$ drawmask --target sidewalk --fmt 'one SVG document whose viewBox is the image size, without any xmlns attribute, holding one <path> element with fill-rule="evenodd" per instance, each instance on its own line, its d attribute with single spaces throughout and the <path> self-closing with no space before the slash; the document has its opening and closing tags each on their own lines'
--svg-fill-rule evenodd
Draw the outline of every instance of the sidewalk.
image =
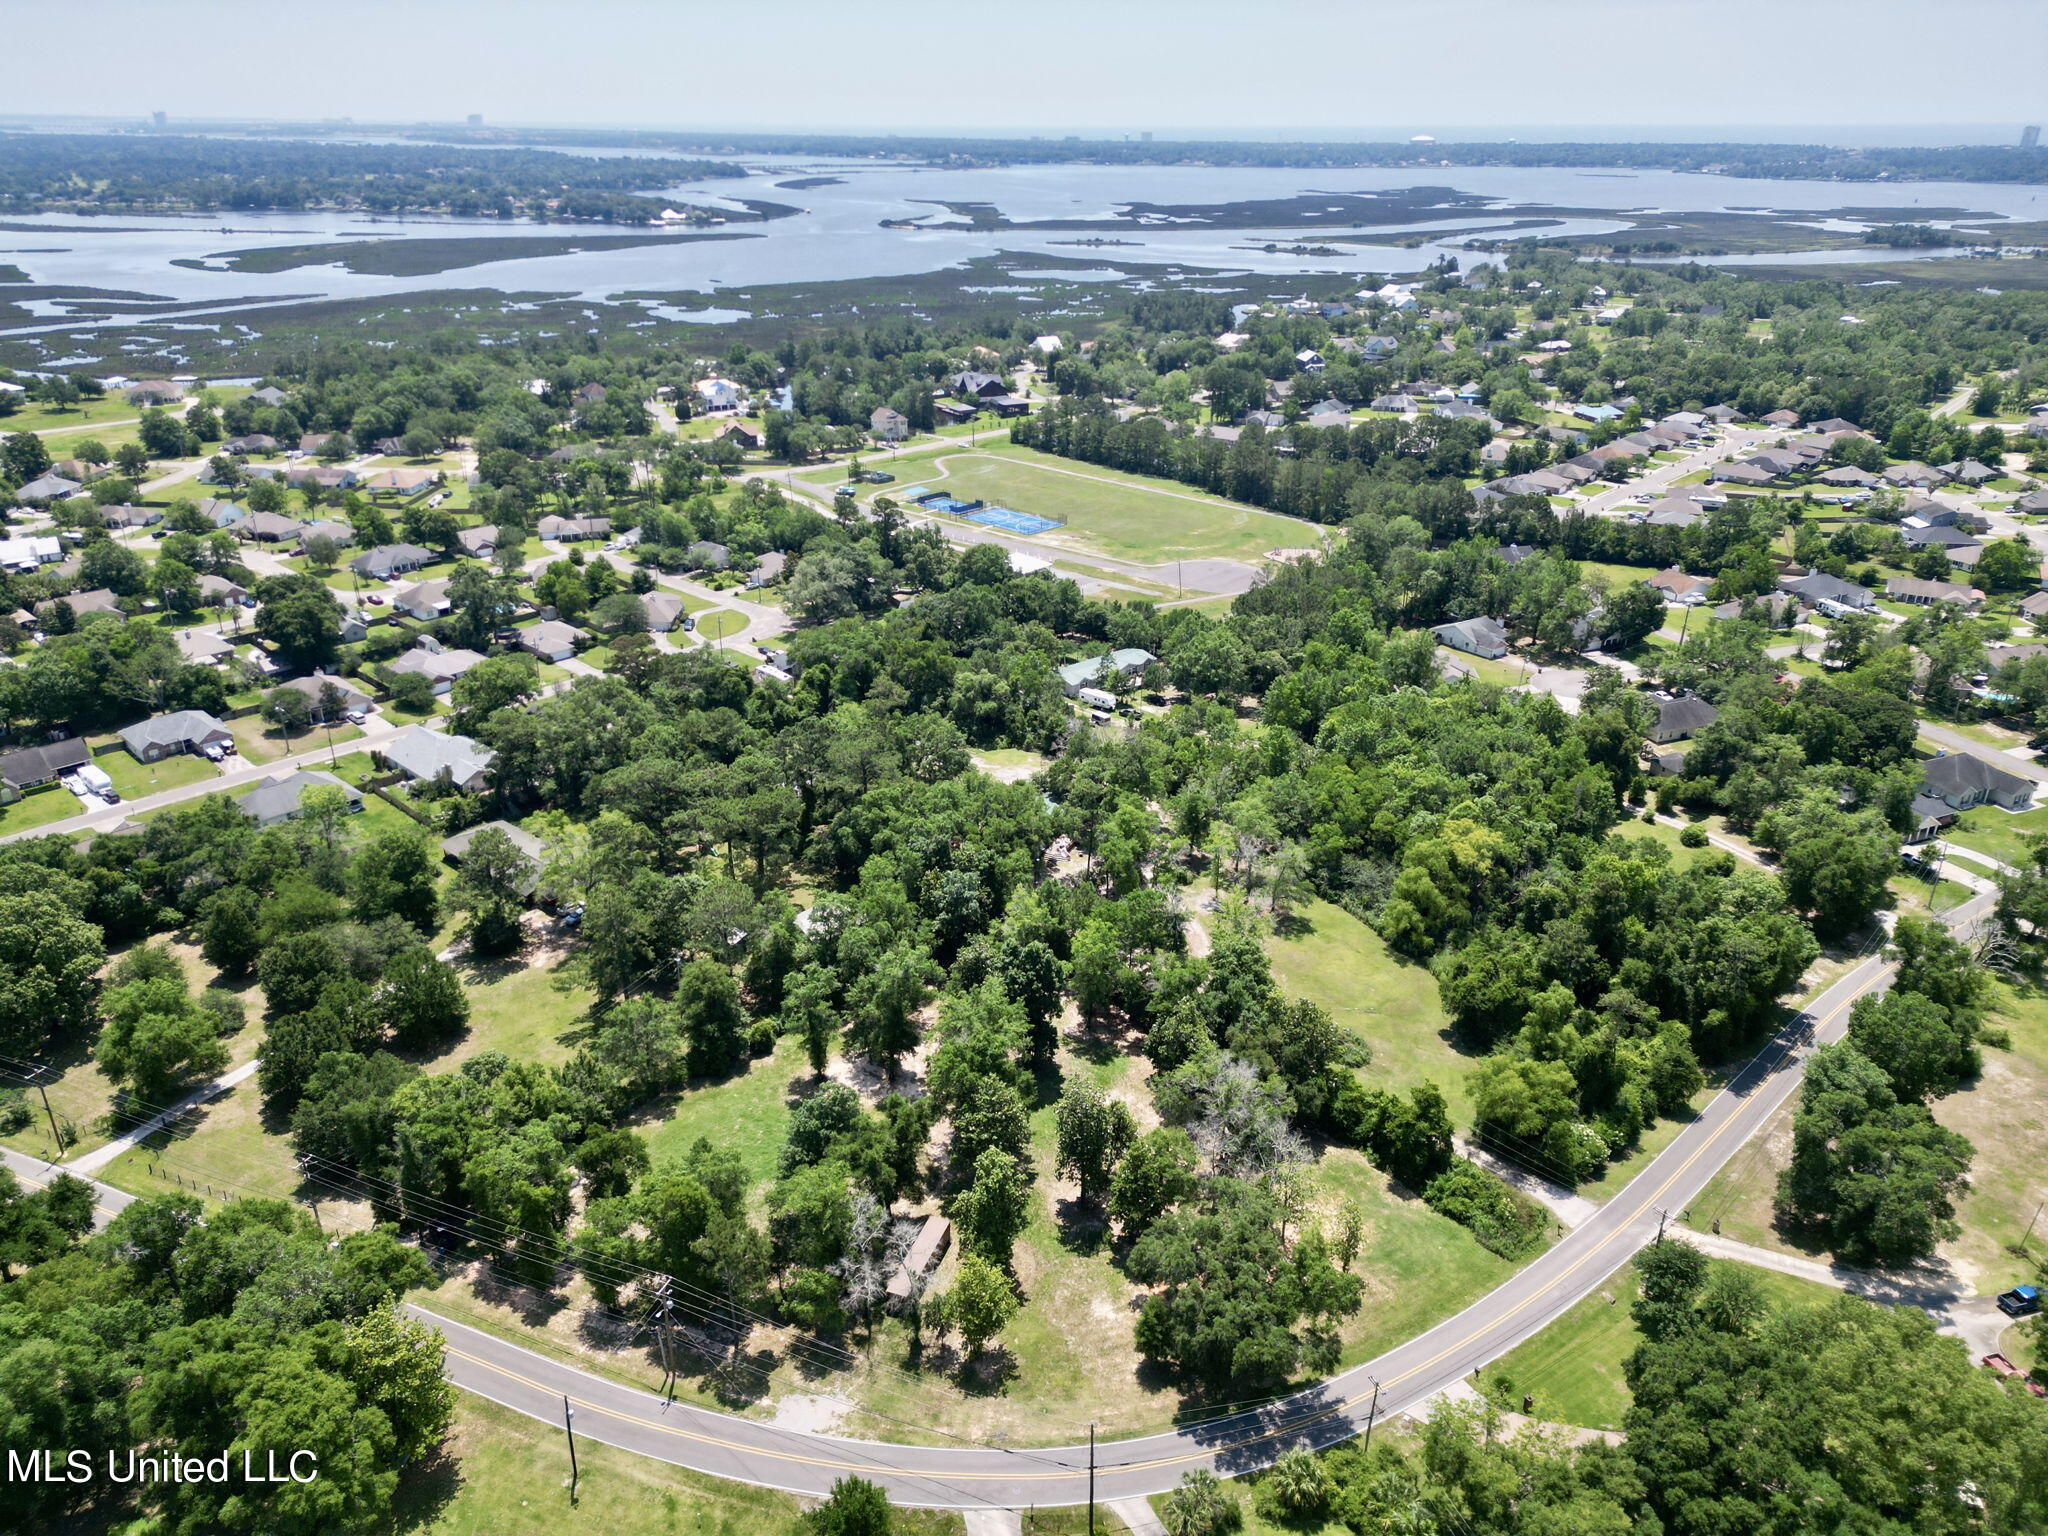
<svg viewBox="0 0 2048 1536">
<path fill-rule="evenodd" d="M 255 1074 L 261 1062 L 253 1059 L 187 1095 L 176 1104 L 151 1117 L 103 1145 L 62 1163 L 61 1170 L 84 1176 L 95 1174 L 148 1137 L 189 1112 L 226 1093 Z"/>
</svg>

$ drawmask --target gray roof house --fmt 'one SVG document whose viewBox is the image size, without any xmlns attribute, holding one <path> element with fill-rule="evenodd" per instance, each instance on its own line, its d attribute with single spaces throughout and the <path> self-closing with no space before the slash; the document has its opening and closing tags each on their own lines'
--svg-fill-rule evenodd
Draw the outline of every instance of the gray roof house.
<svg viewBox="0 0 2048 1536">
<path fill-rule="evenodd" d="M 196 751 L 213 744 L 227 745 L 233 743 L 233 735 L 222 722 L 206 712 L 194 709 L 152 717 L 123 729 L 117 735 L 133 756 L 142 762 L 153 762 L 188 751 Z"/>
<path fill-rule="evenodd" d="M 503 820 L 493 820 L 465 830 L 443 840 L 441 846 L 444 857 L 452 864 L 460 864 L 479 835 L 488 831 L 502 833 L 527 863 L 528 869 L 518 885 L 523 895 L 530 896 L 538 885 L 547 850 L 541 840 L 514 824 Z"/>
<path fill-rule="evenodd" d="M 787 555 L 781 551 L 767 551 L 760 556 L 754 570 L 749 574 L 747 584 L 750 590 L 774 584 L 783 578 L 787 567 Z"/>
<path fill-rule="evenodd" d="M 395 574 L 415 570 L 433 560 L 432 552 L 416 545 L 400 543 L 375 547 L 354 558 L 350 563 L 350 569 L 358 574 L 384 580 Z"/>
<path fill-rule="evenodd" d="M 436 695 L 450 692 L 454 681 L 485 659 L 480 653 L 461 648 L 431 649 L 423 645 L 405 652 L 387 664 L 388 670 L 396 675 L 417 674 L 428 678 Z"/>
<path fill-rule="evenodd" d="M 1815 571 L 1800 577 L 1781 577 L 1778 584 L 1780 590 L 1797 596 L 1809 607 L 1828 601 L 1855 609 L 1868 609 L 1874 607 L 1875 597 L 1869 589 L 1824 572 Z"/>
<path fill-rule="evenodd" d="M 1657 718 L 1650 728 L 1649 736 L 1652 741 L 1661 744 L 1690 738 L 1718 718 L 1718 709 L 1692 693 L 1659 693 L 1650 695 L 1657 708 Z"/>
<path fill-rule="evenodd" d="M 520 631 L 518 646 L 544 661 L 559 662 L 574 655 L 580 632 L 573 627 L 558 620 L 544 620 Z"/>
<path fill-rule="evenodd" d="M 464 550 L 471 555 L 481 557 L 489 556 L 496 550 L 498 539 L 498 527 L 494 524 L 487 524 L 476 527 L 463 529 L 458 532 L 457 539 Z"/>
<path fill-rule="evenodd" d="M 1487 616 L 1434 625 L 1431 632 L 1442 645 L 1488 659 L 1504 656 L 1509 648 L 1509 634 L 1498 621 Z"/>
<path fill-rule="evenodd" d="M 304 694 L 308 701 L 316 721 L 321 718 L 320 700 L 323 688 L 331 686 L 341 695 L 342 701 L 339 706 L 342 710 L 368 707 L 372 702 L 372 697 L 343 678 L 323 673 L 316 673 L 289 680 L 279 686 Z"/>
<path fill-rule="evenodd" d="M 474 793 L 485 787 L 490 766 L 495 760 L 496 753 L 474 740 L 457 734 L 433 731 L 417 725 L 391 739 L 377 752 L 386 766 L 412 780 L 432 780 L 445 775 L 455 788 Z"/>
<path fill-rule="evenodd" d="M 18 501 L 25 503 L 59 500 L 72 496 L 82 489 L 82 483 L 53 473 L 46 473 L 20 487 L 16 494 Z"/>
<path fill-rule="evenodd" d="M 646 616 L 649 630 L 655 632 L 669 632 L 679 623 L 685 611 L 685 603 L 679 595 L 658 590 L 639 595 Z"/>
<path fill-rule="evenodd" d="M 2033 781 L 2007 771 L 1971 753 L 1940 754 L 1924 763 L 1923 792 L 1959 812 L 1981 804 L 1992 804 L 2010 811 L 2022 811 L 2030 807 L 2035 785 Z"/>
<path fill-rule="evenodd" d="M 70 737 L 56 742 L 18 749 L 0 756 L 0 799 L 11 801 L 24 789 L 54 780 L 60 774 L 90 761 L 93 754 L 82 737 Z"/>
<path fill-rule="evenodd" d="M 612 519 L 604 516 L 569 518 L 551 515 L 539 521 L 536 532 L 543 541 L 552 542 L 563 540 L 576 541 L 606 537 L 612 530 Z"/>
<path fill-rule="evenodd" d="M 235 800 L 236 808 L 261 828 L 294 818 L 300 813 L 302 797 L 307 790 L 315 788 L 334 788 L 342 791 L 350 813 L 359 812 L 363 805 L 363 792 L 326 771 L 301 770 L 265 782 Z"/>
</svg>

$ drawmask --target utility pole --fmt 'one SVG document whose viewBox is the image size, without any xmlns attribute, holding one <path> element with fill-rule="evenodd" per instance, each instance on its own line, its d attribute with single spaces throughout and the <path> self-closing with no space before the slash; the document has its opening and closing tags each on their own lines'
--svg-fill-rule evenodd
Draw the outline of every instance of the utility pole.
<svg viewBox="0 0 2048 1536">
<path fill-rule="evenodd" d="M 2019 1252 L 2025 1253 L 2032 1232 L 2042 1213 L 2044 1207 L 2048 1207 L 2048 1200 L 2037 1204 L 2037 1209 L 2019 1245 Z"/>
<path fill-rule="evenodd" d="M 1664 1239 L 1665 1227 L 1668 1216 L 1668 1211 L 1662 1207 L 1658 1208 L 1659 1224 L 1656 1242 L 1661 1244 Z"/>
<path fill-rule="evenodd" d="M 1088 1492 L 1089 1510 L 1088 1515 L 1090 1536 L 1094 1536 L 1095 1530 L 1095 1445 L 1096 1425 L 1092 1420 L 1089 1427 L 1089 1473 Z"/>
<path fill-rule="evenodd" d="M 36 1085 L 50 1123 L 56 1152 L 61 1157 L 64 1150 L 64 1142 L 47 1097 L 47 1092 L 41 1078 L 48 1068 L 39 1064 L 36 1069 Z"/>
<path fill-rule="evenodd" d="M 573 1411 L 568 1396 L 564 1394 L 563 1399 L 565 1419 L 565 1432 L 567 1439 L 572 1472 L 570 1491 L 573 1500 L 576 1494 L 579 1477 L 573 1431 Z"/>
<path fill-rule="evenodd" d="M 1368 1421 L 1362 1443 L 1362 1452 L 1369 1452 L 1371 1434 L 1376 1418 L 1377 1404 L 1380 1393 L 1380 1385 L 1375 1377 L 1372 1381 L 1373 1394 L 1368 1416 Z"/>
</svg>

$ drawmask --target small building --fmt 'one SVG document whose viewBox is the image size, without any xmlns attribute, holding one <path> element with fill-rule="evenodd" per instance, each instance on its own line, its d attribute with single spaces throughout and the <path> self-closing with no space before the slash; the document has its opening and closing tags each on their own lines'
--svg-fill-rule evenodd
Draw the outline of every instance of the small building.
<svg viewBox="0 0 2048 1536">
<path fill-rule="evenodd" d="M 224 636 L 192 627 L 175 630 L 175 639 L 182 658 L 190 665 L 221 665 L 234 653 L 235 643 Z"/>
<path fill-rule="evenodd" d="M 2037 590 L 2019 601 L 2016 608 L 2019 614 L 2031 622 L 2039 624 L 2048 613 L 2048 591 Z"/>
<path fill-rule="evenodd" d="M 266 827 L 296 818 L 301 813 L 303 796 L 308 789 L 330 788 L 342 791 L 348 813 L 360 812 L 363 807 L 363 792 L 330 773 L 317 770 L 299 770 L 265 782 L 235 800 L 236 808 L 259 827 Z"/>
<path fill-rule="evenodd" d="M 755 568 L 748 576 L 747 587 L 751 590 L 775 584 L 783 578 L 787 567 L 787 555 L 780 551 L 769 551 L 760 556 Z"/>
<path fill-rule="evenodd" d="M 287 483 L 293 485 L 312 483 L 324 490 L 338 490 L 350 488 L 357 483 L 357 475 L 353 469 L 344 466 L 299 464 L 286 468 L 284 476 Z"/>
<path fill-rule="evenodd" d="M 203 601 L 214 606 L 235 606 L 247 608 L 255 606 L 255 600 L 249 592 L 238 584 L 221 576 L 209 573 L 198 577 L 199 588 Z"/>
<path fill-rule="evenodd" d="M 921 1290 L 921 1283 L 936 1269 L 951 1245 L 951 1223 L 944 1215 L 934 1213 L 924 1218 L 897 1271 L 886 1284 L 887 1304 L 893 1307 L 905 1304 Z"/>
<path fill-rule="evenodd" d="M 439 482 L 442 477 L 437 469 L 419 466 L 403 466 L 376 471 L 362 481 L 363 487 L 373 492 L 415 493 Z"/>
<path fill-rule="evenodd" d="M 67 607 L 75 619 L 81 619 L 89 614 L 102 613 L 121 615 L 120 600 L 110 589 L 101 588 L 70 593 L 38 603 L 36 610 L 38 616 L 48 617 L 59 603 Z"/>
<path fill-rule="evenodd" d="M 487 832 L 501 833 L 526 863 L 527 868 L 517 884 L 521 894 L 530 897 L 538 886 L 547 855 L 546 845 L 537 837 L 507 820 L 493 820 L 462 831 L 442 841 L 441 848 L 445 859 L 451 864 L 459 866 L 479 836 Z"/>
<path fill-rule="evenodd" d="M 558 620 L 545 620 L 520 630 L 518 644 L 520 648 L 546 662 L 559 662 L 574 656 L 580 632 L 573 627 Z"/>
<path fill-rule="evenodd" d="M 702 570 L 726 570 L 732 562 L 729 547 L 715 541 L 701 540 L 690 545 L 685 554 L 691 568 Z"/>
<path fill-rule="evenodd" d="M 1007 393 L 988 397 L 982 403 L 999 417 L 1006 418 L 1014 418 L 1029 414 L 1029 402 L 1025 397 Z"/>
<path fill-rule="evenodd" d="M 229 438 L 222 443 L 222 450 L 232 455 L 266 454 L 278 452 L 280 445 L 275 437 L 261 433 L 252 433 Z"/>
<path fill-rule="evenodd" d="M 1880 483 L 1877 476 L 1856 466 L 1838 466 L 1821 472 L 1816 478 L 1818 482 L 1829 486 L 1865 489 L 1873 487 Z"/>
<path fill-rule="evenodd" d="M 1973 753 L 1942 753 L 1923 764 L 1923 792 L 1959 812 L 1986 803 L 2015 813 L 2030 808 L 2036 782 L 1998 767 Z"/>
<path fill-rule="evenodd" d="M 1893 600 L 1919 606 L 1931 606 L 1944 603 L 1951 603 L 1971 612 L 1980 608 L 1985 600 L 1985 594 L 1980 590 L 1961 583 L 1906 577 L 1887 580 L 1886 595 Z"/>
<path fill-rule="evenodd" d="M 178 401 L 184 397 L 185 392 L 182 384 L 169 380 L 139 380 L 128 384 L 123 391 L 125 399 L 130 403 L 141 406 L 157 406 Z"/>
<path fill-rule="evenodd" d="M 139 762 L 154 762 L 186 752 L 202 752 L 206 747 L 217 745 L 231 747 L 234 739 L 227 726 L 207 712 L 193 709 L 152 717 L 123 729 L 117 734 L 122 743 Z"/>
<path fill-rule="evenodd" d="M 373 702 L 371 696 L 344 679 L 330 674 L 317 672 L 283 682 L 280 687 L 300 693 L 307 698 L 313 721 L 324 722 L 322 695 L 330 687 L 341 697 L 336 707 L 340 711 L 369 708 Z"/>
<path fill-rule="evenodd" d="M 487 786 L 487 776 L 497 754 L 467 736 L 414 726 L 392 738 L 375 754 L 387 768 L 412 781 L 445 779 L 453 788 L 470 793 L 480 792 Z"/>
<path fill-rule="evenodd" d="M 1505 655 L 1509 648 L 1509 632 L 1496 620 L 1489 617 L 1477 617 L 1433 626 L 1431 632 L 1440 644 L 1465 653 L 1488 659 L 1496 659 Z"/>
</svg>

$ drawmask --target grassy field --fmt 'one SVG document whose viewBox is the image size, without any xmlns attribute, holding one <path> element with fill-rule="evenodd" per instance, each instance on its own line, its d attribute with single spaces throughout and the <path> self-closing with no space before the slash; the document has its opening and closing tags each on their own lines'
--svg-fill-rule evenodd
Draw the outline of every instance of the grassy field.
<svg viewBox="0 0 2048 1536">
<path fill-rule="evenodd" d="M 1595 1429 L 1618 1429 L 1630 1402 L 1622 1366 L 1642 1338 L 1629 1312 L 1639 1290 L 1631 1266 L 1483 1372 L 1491 1395 L 1518 1411 L 1523 1393 L 1533 1395 L 1537 1417 Z M 1737 1265 L 1755 1276 L 1769 1300 L 1777 1306 L 1822 1302 L 1836 1293 L 1829 1287 L 1753 1266 Z"/>
<path fill-rule="evenodd" d="M 220 776 L 216 767 L 205 758 L 191 753 L 181 753 L 150 764 L 141 763 L 124 750 L 97 756 L 94 763 L 105 770 L 124 801 L 211 780 Z"/>
<path fill-rule="evenodd" d="M 1463 1125 L 1471 1113 L 1463 1082 L 1475 1059 L 1456 1049 L 1449 1036 L 1450 1024 L 1430 971 L 1394 956 L 1374 930 L 1349 913 L 1327 902 L 1302 903 L 1288 935 L 1269 940 L 1268 951 L 1277 983 L 1289 997 L 1305 997 L 1323 1007 L 1339 1023 L 1361 1035 L 1373 1049 L 1373 1063 L 1366 1073 L 1372 1081 L 1402 1090 L 1430 1079 L 1446 1094 L 1454 1120 Z"/>
<path fill-rule="evenodd" d="M 746 628 L 748 620 L 738 613 L 726 608 L 696 613 L 696 632 L 711 641 L 715 642 L 739 633 Z"/>
<path fill-rule="evenodd" d="M 656 1162 L 684 1156 L 700 1136 L 740 1154 L 758 1191 L 774 1176 L 789 1120 L 792 1090 L 805 1088 L 811 1079 L 799 1041 L 785 1036 L 770 1056 L 752 1060 L 744 1071 L 714 1086 L 685 1091 L 662 1113 L 636 1125 Z"/>
<path fill-rule="evenodd" d="M 1987 855 L 2002 862 L 2019 867 L 2028 863 L 2031 838 L 2048 831 L 2048 806 L 2016 814 L 1991 806 L 1979 806 L 1962 813 L 1955 826 L 1943 835 L 1945 840 Z"/>
<path fill-rule="evenodd" d="M 922 461 L 896 464 L 897 485 L 879 488 L 882 495 L 916 484 L 1062 521 L 1065 526 L 1034 538 L 1089 553 L 1148 564 L 1210 556 L 1257 560 L 1271 549 L 1313 547 L 1321 532 L 1309 524 L 1195 492 L 1184 487 L 1002 443 L 970 450 L 944 451 Z"/>
<path fill-rule="evenodd" d="M 138 420 L 143 409 L 116 392 L 97 400 L 64 409 L 30 401 L 14 413 L 0 420 L 0 429 L 7 433 L 41 432 L 53 429 L 65 432 L 110 422 Z M 53 445 L 52 458 L 60 458 L 65 455 Z"/>
<path fill-rule="evenodd" d="M 77 798 L 60 786 L 37 793 L 28 794 L 0 810 L 0 836 L 28 831 L 82 813 Z"/>
<path fill-rule="evenodd" d="M 430 1065 L 429 1070 L 442 1070 L 484 1050 L 502 1051 L 516 1059 L 559 1065 L 571 1055 L 572 1042 L 566 1037 L 578 1028 L 592 1000 L 592 992 L 545 967 L 506 962 L 483 964 L 457 962 L 472 1009 L 467 1033 L 455 1046 Z"/>
</svg>

